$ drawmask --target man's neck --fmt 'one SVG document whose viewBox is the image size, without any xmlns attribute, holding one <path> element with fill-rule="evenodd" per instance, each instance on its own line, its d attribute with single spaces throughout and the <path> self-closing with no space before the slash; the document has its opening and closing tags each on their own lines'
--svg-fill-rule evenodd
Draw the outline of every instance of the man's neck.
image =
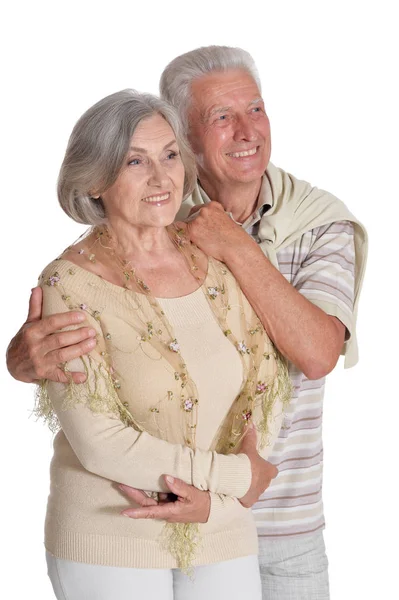
<svg viewBox="0 0 399 600">
<path fill-rule="evenodd" d="M 257 206 L 258 198 L 262 182 L 262 179 L 247 183 L 241 183 L 234 182 L 230 185 L 225 183 L 221 184 L 218 182 L 210 182 L 206 177 L 200 176 L 200 184 L 208 196 L 213 201 L 217 201 L 221 203 L 226 212 L 231 213 L 235 221 L 239 223 L 244 223 L 253 212 Z"/>
</svg>

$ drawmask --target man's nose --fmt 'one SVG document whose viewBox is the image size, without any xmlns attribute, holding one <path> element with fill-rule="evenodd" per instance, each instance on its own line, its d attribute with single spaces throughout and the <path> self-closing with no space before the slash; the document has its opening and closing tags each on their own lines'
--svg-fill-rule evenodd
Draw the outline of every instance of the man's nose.
<svg viewBox="0 0 399 600">
<path fill-rule="evenodd" d="M 236 126 L 234 136 L 235 141 L 255 141 L 257 138 L 257 134 L 254 125 L 249 117 L 245 115 L 241 115 L 236 118 Z"/>
</svg>

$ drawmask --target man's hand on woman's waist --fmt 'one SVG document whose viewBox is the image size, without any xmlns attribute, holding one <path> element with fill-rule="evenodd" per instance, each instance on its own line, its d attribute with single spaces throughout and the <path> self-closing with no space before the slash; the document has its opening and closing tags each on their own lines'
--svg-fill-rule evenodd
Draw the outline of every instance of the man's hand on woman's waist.
<svg viewBox="0 0 399 600">
<path fill-rule="evenodd" d="M 164 520 L 168 522 L 197 523 L 206 523 L 209 517 L 211 505 L 210 494 L 167 474 L 164 478 L 168 488 L 177 499 L 171 499 L 169 494 L 159 494 L 158 501 L 150 497 L 143 491 L 124 485 L 119 486 L 125 495 L 138 504 L 140 508 L 132 508 L 122 511 L 122 515 L 137 519 L 151 519 Z M 261 457 L 257 451 L 257 437 L 256 430 L 251 426 L 241 443 L 240 452 L 246 454 L 251 461 L 252 477 L 251 485 L 245 496 L 239 499 L 240 503 L 246 508 L 250 508 L 269 485 L 278 472 L 275 466 Z"/>
<path fill-rule="evenodd" d="M 205 523 L 208 521 L 211 505 L 209 492 L 200 490 L 191 485 L 187 484 L 181 480 L 168 475 L 164 476 L 166 485 L 177 498 L 175 501 L 170 501 L 168 494 L 159 494 L 159 499 L 158 501 L 148 496 L 143 491 L 123 485 L 119 486 L 122 491 L 132 500 L 141 507 L 123 510 L 122 514 L 129 517 L 137 519 L 153 519 L 164 520 L 168 522 L 175 523 L 181 522 L 186 523 Z"/>
</svg>

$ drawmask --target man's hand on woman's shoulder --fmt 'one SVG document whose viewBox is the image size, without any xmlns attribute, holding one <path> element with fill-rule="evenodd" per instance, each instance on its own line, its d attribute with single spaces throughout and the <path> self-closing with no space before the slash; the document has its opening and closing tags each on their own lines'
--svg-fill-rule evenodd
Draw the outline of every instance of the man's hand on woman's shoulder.
<svg viewBox="0 0 399 600">
<path fill-rule="evenodd" d="M 30 299 L 28 316 L 26 321 L 10 343 L 7 352 L 7 366 L 10 373 L 14 378 L 20 381 L 30 383 L 43 379 L 64 383 L 68 381 L 66 375 L 59 365 L 90 352 L 96 345 L 95 330 L 85 327 L 69 331 L 61 331 L 67 327 L 80 324 L 85 318 L 84 314 L 79 312 L 66 312 L 41 318 L 42 308 L 42 291 L 40 287 L 36 287 L 32 291 Z M 82 373 L 71 373 L 74 383 L 83 383 L 87 377 Z"/>
<path fill-rule="evenodd" d="M 219 202 L 214 201 L 204 205 L 197 205 L 192 208 L 187 219 L 187 233 L 191 241 L 195 243 L 205 254 L 225 263 L 229 265 L 230 258 L 235 256 L 240 248 L 241 252 L 243 247 L 252 246 L 256 248 L 256 244 L 243 228 L 233 221 L 223 208 Z"/>
</svg>

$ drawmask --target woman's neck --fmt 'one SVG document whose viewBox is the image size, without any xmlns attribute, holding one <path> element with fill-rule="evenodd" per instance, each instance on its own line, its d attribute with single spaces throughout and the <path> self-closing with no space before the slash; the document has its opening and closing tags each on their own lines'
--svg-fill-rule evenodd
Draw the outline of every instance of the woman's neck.
<svg viewBox="0 0 399 600">
<path fill-rule="evenodd" d="M 166 227 L 138 227 L 117 219 L 111 219 L 107 224 L 107 229 L 115 251 L 118 255 L 128 260 L 134 258 L 136 262 L 141 259 L 160 259 L 171 252 L 176 250 L 170 238 Z"/>
</svg>

